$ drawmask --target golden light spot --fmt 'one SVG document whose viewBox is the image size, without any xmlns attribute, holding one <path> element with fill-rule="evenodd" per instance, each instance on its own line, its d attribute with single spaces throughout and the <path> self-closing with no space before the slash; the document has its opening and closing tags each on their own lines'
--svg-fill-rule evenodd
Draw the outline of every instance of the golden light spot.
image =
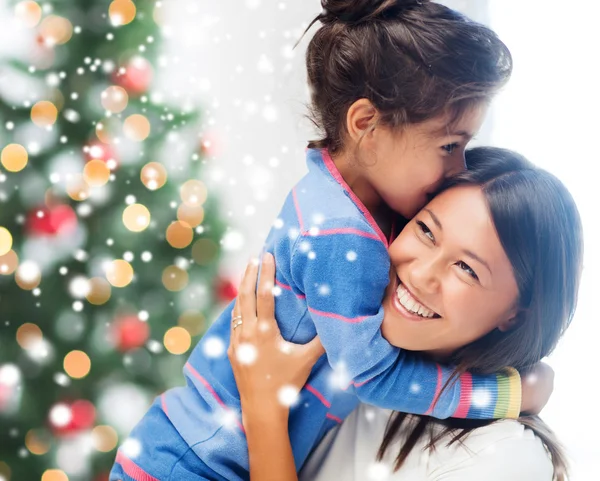
<svg viewBox="0 0 600 481">
<path fill-rule="evenodd" d="M 148 209 L 143 204 L 132 204 L 125 208 L 122 217 L 123 222 L 126 228 L 134 232 L 140 232 L 146 229 L 150 223 L 151 215 Z"/>
<path fill-rule="evenodd" d="M 113 113 L 119 113 L 126 109 L 128 102 L 129 98 L 126 90 L 119 86 L 110 86 L 102 92 L 101 97 L 101 103 L 104 109 Z"/>
<path fill-rule="evenodd" d="M 115 117 L 111 117 L 96 123 L 95 131 L 98 138 L 102 143 L 109 144 L 113 144 L 116 140 L 122 129 L 121 121 Z"/>
<path fill-rule="evenodd" d="M 25 323 L 20 326 L 17 330 L 16 336 L 17 342 L 22 349 L 29 349 L 38 342 L 42 340 L 43 336 L 41 329 L 36 324 L 30 323 Z"/>
<path fill-rule="evenodd" d="M 183 354 L 188 351 L 191 345 L 191 337 L 188 331 L 181 327 L 173 327 L 166 332 L 163 340 L 165 347 L 170 353 L 178 355 Z"/>
<path fill-rule="evenodd" d="M 39 267 L 35 262 L 29 260 L 21 263 L 18 267 L 15 274 L 15 281 L 20 288 L 24 290 L 32 290 L 39 286 L 41 279 L 41 271 Z"/>
<path fill-rule="evenodd" d="M 108 281 L 103 278 L 97 277 L 90 279 L 89 284 L 90 289 L 86 297 L 89 302 L 94 305 L 101 305 L 106 303 L 110 299 L 111 293 L 111 287 Z"/>
<path fill-rule="evenodd" d="M 109 16 L 112 26 L 120 26 L 128 24 L 134 20 L 136 15 L 136 7 L 134 3 L 130 0 L 114 0 L 109 7 Z"/>
<path fill-rule="evenodd" d="M 143 141 L 149 136 L 151 128 L 148 119 L 144 115 L 138 114 L 133 114 L 125 119 L 124 124 L 124 132 L 127 137 L 132 140 L 137 141 Z"/>
<path fill-rule="evenodd" d="M 0 275 L 9 275 L 15 272 L 18 266 L 18 256 L 14 250 L 10 250 L 9 252 L 5 254 L 0 256 Z"/>
<path fill-rule="evenodd" d="M 181 314 L 178 320 L 178 325 L 182 327 L 188 331 L 191 336 L 195 336 L 203 333 L 206 327 L 206 321 L 204 316 L 201 312 L 192 310 L 188 310 Z"/>
<path fill-rule="evenodd" d="M 68 19 L 54 15 L 50 15 L 43 19 L 39 27 L 39 34 L 47 46 L 52 46 L 58 44 L 63 44 L 67 42 L 71 39 L 73 32 L 73 27 L 71 23 Z"/>
<path fill-rule="evenodd" d="M 4 256 L 11 250 L 13 241 L 11 233 L 5 227 L 0 227 L 0 255 Z"/>
<path fill-rule="evenodd" d="M 187 272 L 180 268 L 176 266 L 172 265 L 167 267 L 163 271 L 162 276 L 162 280 L 163 284 L 167 290 L 172 291 L 181 291 L 187 286 L 189 279 Z"/>
<path fill-rule="evenodd" d="M 27 165 L 28 159 L 28 154 L 25 148 L 19 144 L 9 144 L 3 148 L 0 158 L 2 165 L 10 172 L 19 172 Z"/>
<path fill-rule="evenodd" d="M 128 262 L 124 260 L 118 259 L 120 260 L 115 260 L 109 263 L 106 269 L 106 276 L 109 283 L 116 287 L 124 287 L 131 283 L 134 274 L 132 266 Z"/>
<path fill-rule="evenodd" d="M 0 480 L 2 476 L 3 477 L 7 480 L 5 481 L 10 481 L 11 475 L 11 470 L 8 464 L 5 463 L 0 461 Z"/>
<path fill-rule="evenodd" d="M 182 200 L 184 204 L 191 206 L 201 206 L 206 201 L 207 197 L 207 189 L 203 182 L 193 179 L 186 182 L 181 186 L 180 191 L 180 195 Z"/>
<path fill-rule="evenodd" d="M 114 428 L 110 426 L 106 425 L 101 425 L 95 427 L 92 431 L 92 439 L 95 449 L 101 452 L 109 452 L 116 448 L 118 441 L 118 435 Z"/>
<path fill-rule="evenodd" d="M 92 187 L 98 187 L 106 184 L 110 177 L 110 170 L 105 162 L 101 160 L 95 159 L 86 163 L 83 174 L 84 179 L 87 184 Z"/>
<path fill-rule="evenodd" d="M 83 174 L 71 174 L 66 182 L 66 191 L 70 198 L 76 201 L 83 201 L 89 198 L 90 192 L 90 187 L 84 178 Z"/>
<path fill-rule="evenodd" d="M 210 239 L 203 238 L 198 240 L 193 244 L 192 249 L 192 257 L 197 264 L 201 266 L 205 266 L 210 264 L 216 260 L 218 255 L 219 249 L 218 245 Z"/>
<path fill-rule="evenodd" d="M 204 209 L 201 205 L 194 206 L 182 204 L 178 207 L 177 216 L 178 220 L 187 224 L 191 227 L 194 228 L 201 224 L 204 219 Z"/>
<path fill-rule="evenodd" d="M 167 229 L 166 234 L 166 238 L 168 242 L 171 246 L 175 248 L 182 249 L 188 246 L 192 242 L 193 238 L 193 230 L 187 223 L 179 221 L 171 223 Z"/>
<path fill-rule="evenodd" d="M 41 18 L 42 14 L 42 10 L 40 6 L 34 1 L 23 1 L 18 3 L 15 7 L 15 15 L 19 20 L 22 24 L 29 28 L 35 27 L 39 22 Z"/>
<path fill-rule="evenodd" d="M 25 437 L 25 445 L 30 452 L 35 455 L 44 455 L 49 451 L 50 447 L 50 436 L 47 432 L 40 430 L 35 430 L 33 429 L 28 431 Z"/>
<path fill-rule="evenodd" d="M 69 481 L 69 479 L 67 475 L 62 470 L 54 469 L 49 469 L 44 472 L 42 476 L 41 481 Z"/>
<path fill-rule="evenodd" d="M 46 101 L 39 101 L 32 107 L 31 112 L 31 118 L 34 124 L 40 127 L 47 127 L 52 125 L 56 122 L 58 111 L 56 107 L 52 102 Z"/>
<path fill-rule="evenodd" d="M 156 190 L 164 186 L 167 180 L 167 172 L 165 167 L 161 163 L 155 162 L 151 162 L 142 167 L 140 176 L 142 183 L 150 190 Z"/>
<path fill-rule="evenodd" d="M 91 361 L 89 357 L 84 351 L 74 350 L 67 354 L 64 359 L 63 366 L 66 373 L 71 377 L 75 379 L 79 379 L 83 378 L 89 374 L 91 367 Z"/>
</svg>

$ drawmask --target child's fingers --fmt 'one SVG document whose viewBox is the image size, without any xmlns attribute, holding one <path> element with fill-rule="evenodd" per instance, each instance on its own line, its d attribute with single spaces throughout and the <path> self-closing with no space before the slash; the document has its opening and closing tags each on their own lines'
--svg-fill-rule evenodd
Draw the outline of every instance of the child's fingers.
<svg viewBox="0 0 600 481">
<path fill-rule="evenodd" d="M 274 298 L 273 289 L 275 282 L 275 265 L 273 256 L 268 253 L 263 256 L 260 279 L 257 296 L 257 317 L 261 323 L 266 322 L 276 325 L 276 321 L 274 317 Z"/>
</svg>

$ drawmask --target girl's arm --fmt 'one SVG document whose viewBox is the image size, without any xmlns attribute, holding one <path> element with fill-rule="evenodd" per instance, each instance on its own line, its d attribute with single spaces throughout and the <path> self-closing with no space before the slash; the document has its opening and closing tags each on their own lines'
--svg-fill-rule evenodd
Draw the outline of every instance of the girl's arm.
<svg viewBox="0 0 600 481">
<path fill-rule="evenodd" d="M 274 317 L 274 299 L 272 291 L 275 278 L 274 258 L 268 254 L 264 256 L 257 293 L 258 262 L 251 262 L 247 267 L 233 312 L 231 337 L 228 353 L 239 392 L 242 409 L 242 420 L 248 443 L 251 481 L 297 481 L 296 468 L 288 433 L 288 422 L 289 408 L 306 382 L 314 364 L 325 352 L 318 338 L 304 345 L 296 345 L 283 340 Z"/>
</svg>

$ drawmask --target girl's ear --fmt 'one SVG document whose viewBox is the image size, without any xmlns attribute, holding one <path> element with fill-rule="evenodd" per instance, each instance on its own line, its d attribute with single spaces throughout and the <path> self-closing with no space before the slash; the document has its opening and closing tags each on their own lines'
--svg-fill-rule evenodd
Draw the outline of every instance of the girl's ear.
<svg viewBox="0 0 600 481">
<path fill-rule="evenodd" d="M 348 134 L 351 140 L 358 143 L 372 128 L 375 124 L 378 116 L 378 111 L 368 99 L 362 98 L 353 103 L 348 110 L 346 120 L 346 126 Z"/>
</svg>

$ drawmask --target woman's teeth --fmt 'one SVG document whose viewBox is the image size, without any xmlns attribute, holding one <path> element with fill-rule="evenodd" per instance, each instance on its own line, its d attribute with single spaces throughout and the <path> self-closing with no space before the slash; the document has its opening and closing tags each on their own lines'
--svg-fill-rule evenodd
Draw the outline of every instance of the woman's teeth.
<svg viewBox="0 0 600 481">
<path fill-rule="evenodd" d="M 399 284 L 396 292 L 399 303 L 407 310 L 424 318 L 432 318 L 437 314 L 415 300 L 408 291 L 402 284 Z"/>
</svg>

